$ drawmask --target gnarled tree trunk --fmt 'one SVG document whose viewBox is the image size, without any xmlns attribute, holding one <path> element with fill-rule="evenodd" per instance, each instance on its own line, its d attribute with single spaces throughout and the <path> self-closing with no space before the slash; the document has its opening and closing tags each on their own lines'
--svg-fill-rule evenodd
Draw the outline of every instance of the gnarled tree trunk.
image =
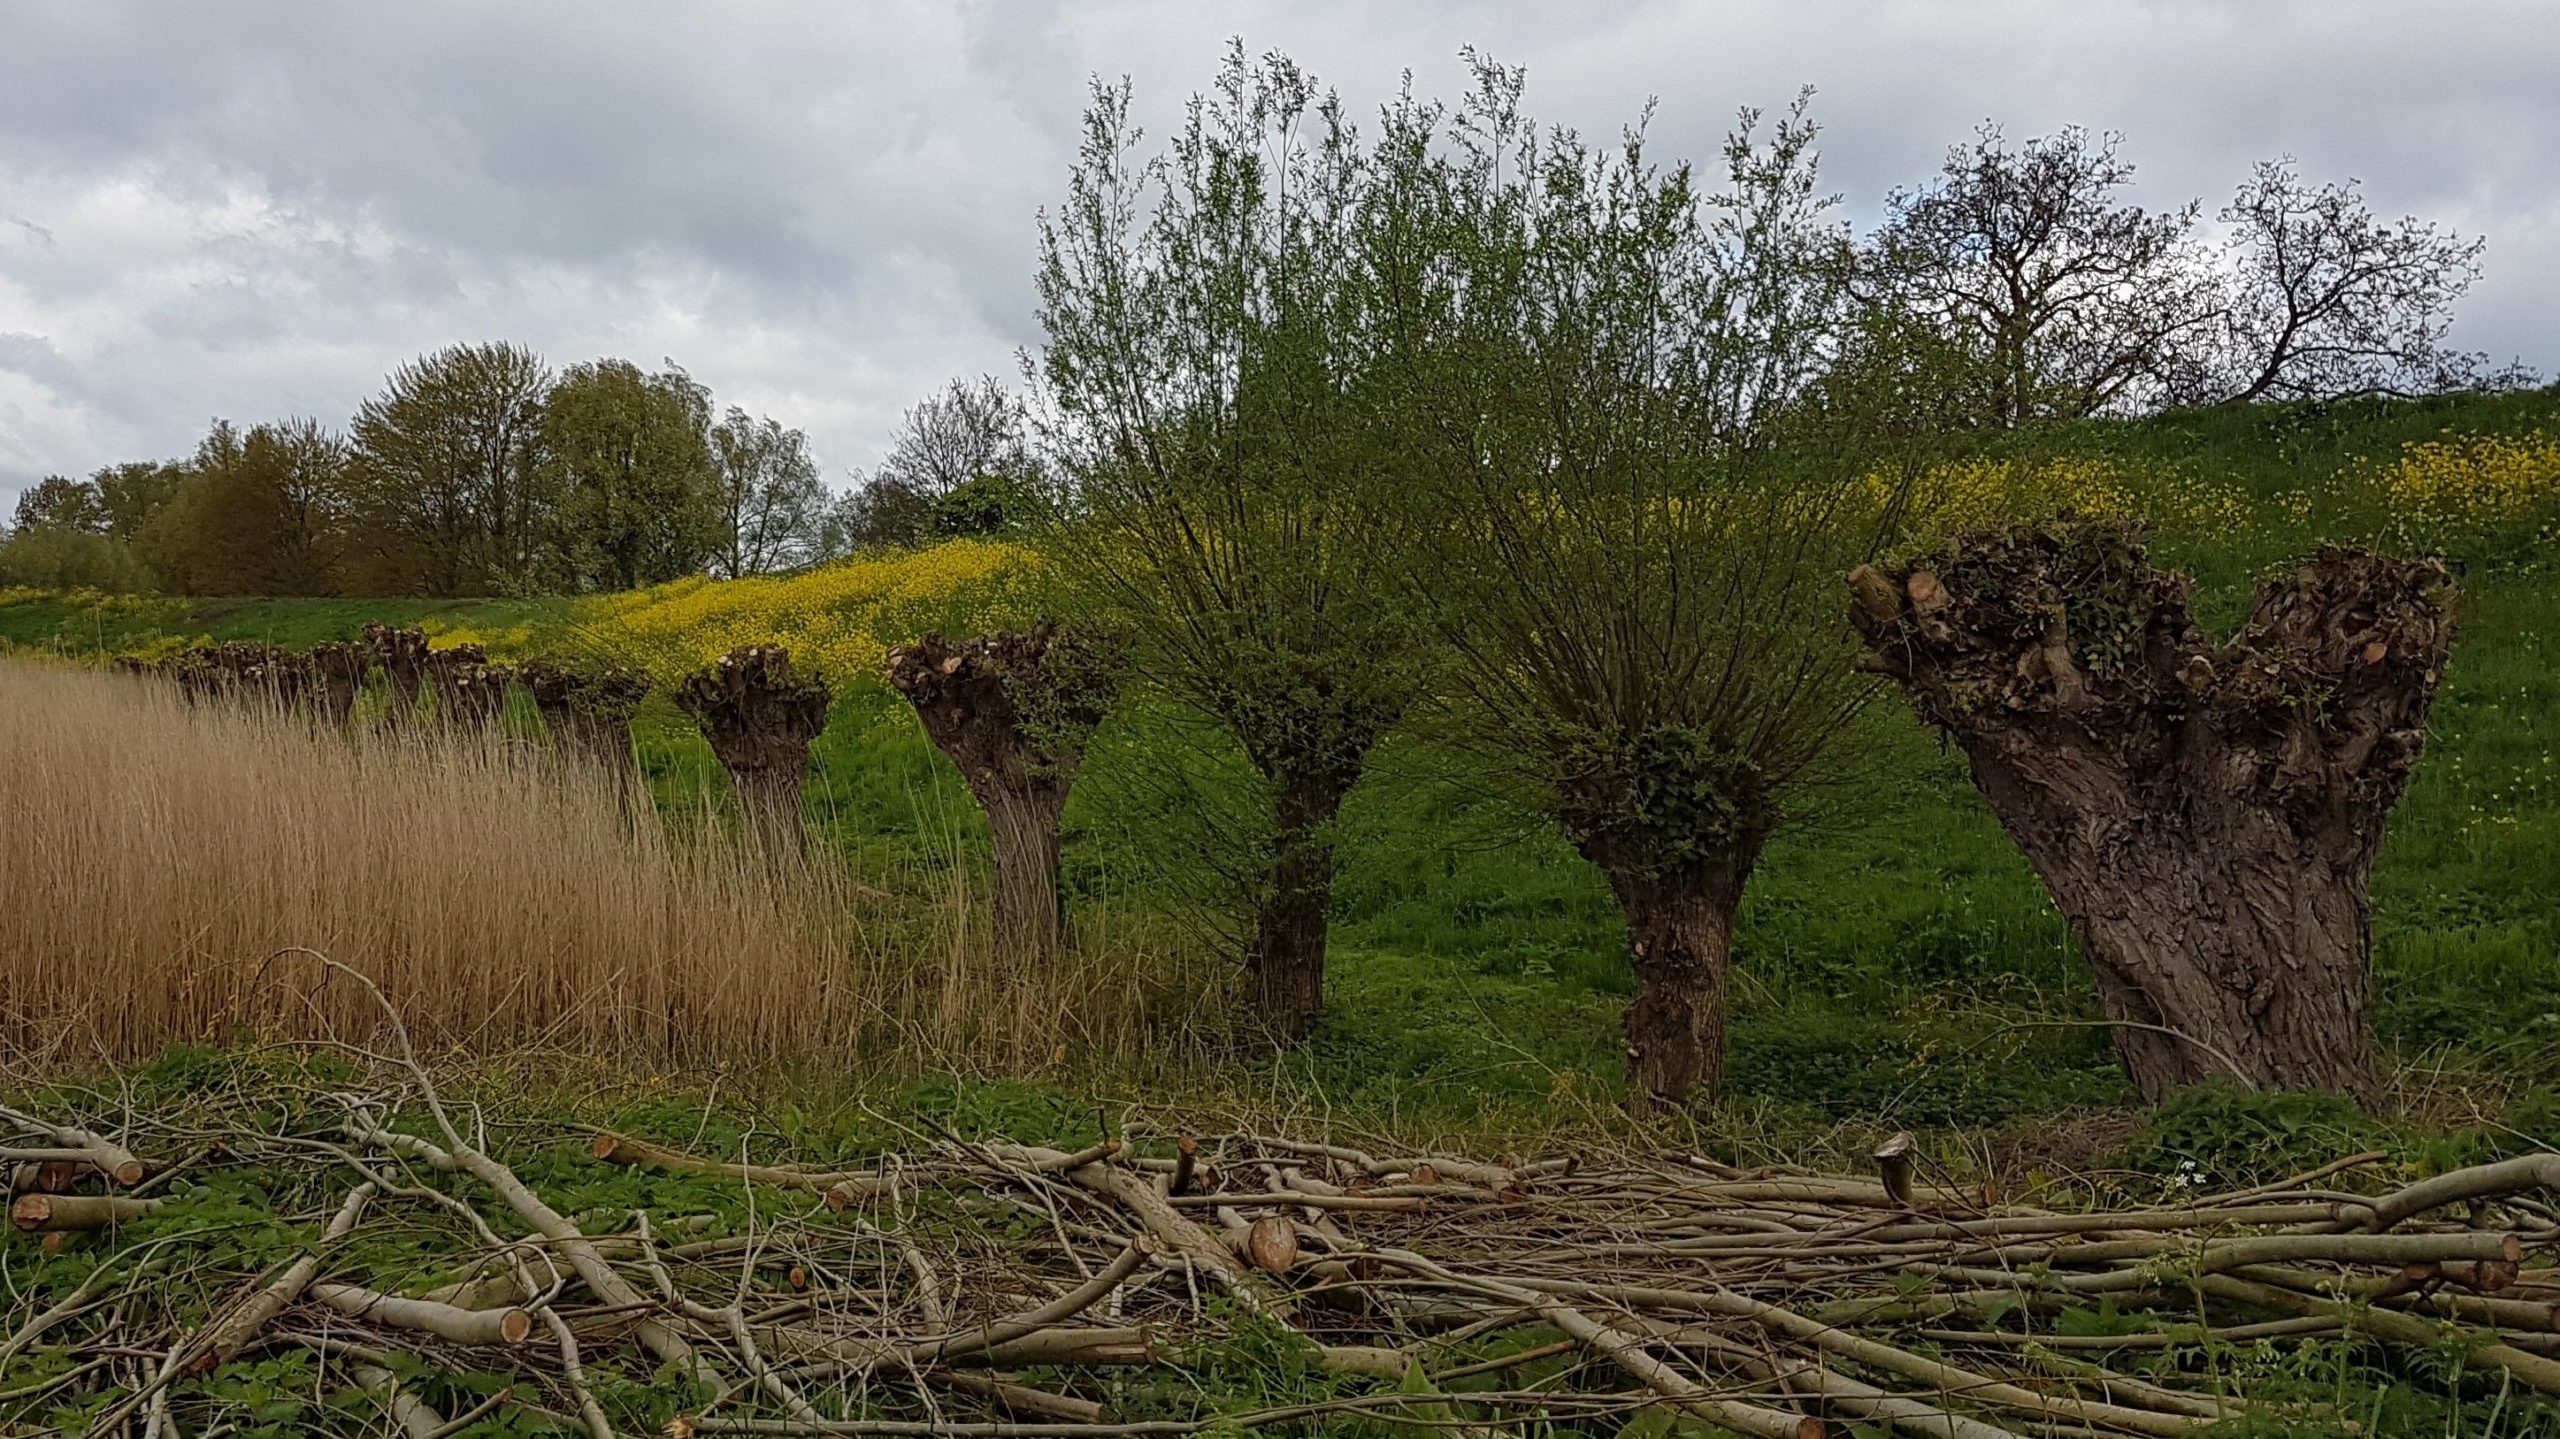
<svg viewBox="0 0 2560 1439">
<path fill-rule="evenodd" d="M 2388 811 L 2407 787 L 2451 640 L 2453 587 L 2442 565 L 2327 547 L 2291 576 L 2265 584 L 2237 636 L 2216 645 L 2192 623 L 2189 581 L 2153 568 L 2126 525 L 2066 522 L 1959 540 L 1925 564 L 1852 573 L 1853 620 L 1873 651 L 1871 666 L 1899 681 L 1924 719 L 1957 740 L 1992 811 L 2040 873 L 2087 955 L 2128 1076 L 2146 1096 L 2221 1075 L 2253 1087 L 2315 1088 L 2368 1097 L 2377 1089 L 2370 1030 L 2369 875 Z"/>
<path fill-rule="evenodd" d="M 694 718 L 734 783 L 750 843 L 770 856 L 800 855 L 807 847 L 803 800 L 810 745 L 824 728 L 832 691 L 822 679 L 794 674 L 786 648 L 776 645 L 751 645 L 732 650 L 711 667 L 685 679 L 674 698 Z"/>
<path fill-rule="evenodd" d="M 932 741 L 958 768 L 989 819 L 992 834 L 995 926 L 999 944 L 1040 961 L 1052 960 L 1065 942 L 1066 918 L 1058 880 L 1061 817 L 1085 745 L 1117 692 L 1113 677 L 1094 648 L 1043 623 L 1027 633 L 1005 633 L 953 645 L 937 634 L 890 652 L 885 668 L 888 681 L 911 701 Z"/>
<path fill-rule="evenodd" d="M 343 731 L 352 719 L 355 705 L 372 667 L 373 653 L 366 647 L 344 642 L 325 642 L 315 645 L 305 658 L 310 677 L 306 699 L 316 719 L 327 728 Z"/>
<path fill-rule="evenodd" d="M 536 660 L 517 667 L 516 678 L 526 689 L 551 736 L 556 760 L 569 767 L 591 767 L 605 774 L 626 807 L 636 806 L 641 792 L 631 721 L 649 689 L 646 676 L 627 670 L 575 671 Z"/>
<path fill-rule="evenodd" d="M 362 630 L 363 642 L 371 648 L 387 679 L 391 697 L 383 720 L 387 727 L 398 728 L 414 720 L 418 698 L 424 686 L 429 650 L 427 637 L 422 629 L 390 627 L 370 622 Z"/>
</svg>

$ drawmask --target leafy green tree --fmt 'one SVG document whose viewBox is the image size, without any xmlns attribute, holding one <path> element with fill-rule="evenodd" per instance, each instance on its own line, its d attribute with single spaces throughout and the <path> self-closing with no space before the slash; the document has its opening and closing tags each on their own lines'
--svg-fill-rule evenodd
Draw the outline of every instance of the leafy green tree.
<svg viewBox="0 0 2560 1439">
<path fill-rule="evenodd" d="M 360 592 L 449 596 L 526 590 L 534 586 L 552 504 L 550 468 L 541 463 L 542 416 L 551 377 L 539 358 L 521 346 L 491 343 L 448 347 L 398 368 L 383 392 L 360 407 L 352 427 L 350 584 Z"/>
<path fill-rule="evenodd" d="M 1745 886 L 1772 834 L 1802 811 L 1810 783 L 1837 762 L 1846 725 L 1874 690 L 1827 598 L 1845 570 L 1874 550 L 1895 484 L 1871 397 L 1906 393 L 1872 364 L 1832 379 L 1844 353 L 1874 357 L 1877 340 L 1851 296 L 1852 250 L 1817 181 L 1816 132 L 1802 102 L 1772 125 L 1749 110 L 1725 148 L 1725 185 L 1710 194 L 1685 165 L 1658 166 L 1638 123 L 1613 150 L 1537 125 L 1521 112 L 1522 73 L 1480 59 L 1442 150 L 1420 126 L 1384 149 L 1397 163 L 1381 185 L 1414 196 L 1432 261 L 1394 346 L 1398 405 L 1416 420 L 1390 482 L 1368 487 L 1382 541 L 1433 620 L 1449 668 L 1430 718 L 1515 794 L 1530 795 L 1606 879 L 1624 912 L 1638 989 L 1624 1016 L 1631 1077 L 1640 1090 L 1675 1101 L 1720 1081 L 1734 922 Z"/>
<path fill-rule="evenodd" d="M 625 360 L 607 359 L 570 367 L 552 387 L 543 408 L 540 432 L 551 510 L 542 519 L 547 541 L 546 572 L 557 587 L 578 591 L 637 588 L 699 571 L 718 545 L 719 489 L 709 432 L 709 392 L 678 368 L 651 375 Z"/>
<path fill-rule="evenodd" d="M 141 545 L 165 584 L 181 592 L 198 594 L 310 596 L 339 592 L 338 558 L 345 538 L 349 457 L 346 442 L 311 419 L 298 419 L 241 430 L 219 420 L 142 529 Z"/>
<path fill-rule="evenodd" d="M 0 588 L 21 586 L 49 590 L 95 589 L 119 594 L 152 590 L 154 578 L 129 544 L 109 534 L 54 525 L 36 525 L 0 532 Z"/>
<path fill-rule="evenodd" d="M 1242 755 L 1258 820 L 1237 896 L 1251 917 L 1246 956 L 1259 1013 L 1276 1031 L 1304 1032 L 1321 1006 L 1336 816 L 1379 742 L 1414 695 L 1416 647 L 1393 578 L 1360 533 L 1357 491 L 1387 475 L 1397 445 L 1374 395 L 1374 359 L 1400 317 L 1397 292 L 1374 249 L 1394 238 L 1373 212 L 1372 159 L 1334 98 L 1281 56 L 1250 64 L 1237 46 L 1164 155 L 1140 158 L 1128 87 L 1095 87 L 1064 206 L 1040 225 L 1039 312 L 1047 336 L 1039 367 L 1051 420 L 1042 435 L 1063 510 L 1049 553 L 1098 621 L 1128 642 L 1131 671 L 1222 728 Z"/>
<path fill-rule="evenodd" d="M 106 513 L 108 533 L 124 540 L 135 540 L 154 515 L 174 498 L 188 471 L 182 462 L 125 462 L 95 470 L 89 483 L 96 488 Z"/>
<path fill-rule="evenodd" d="M 109 516 L 95 485 L 51 474 L 19 494 L 14 511 L 14 525 L 18 530 L 53 529 L 105 533 L 109 527 Z"/>
<path fill-rule="evenodd" d="M 827 496 L 803 432 L 731 407 L 709 436 L 720 515 L 714 565 L 725 578 L 784 570 L 808 563 L 820 548 Z"/>
<path fill-rule="evenodd" d="M 1021 477 L 993 472 L 963 482 L 933 502 L 930 510 L 933 532 L 946 536 L 987 536 L 1004 534 L 1020 529 L 1030 522 L 1038 508 L 1038 492 Z"/>
<path fill-rule="evenodd" d="M 1040 469 L 1022 402 L 990 374 L 974 381 L 956 380 L 905 411 L 883 462 L 857 488 L 835 516 L 836 543 L 846 549 L 916 546 L 940 535 L 995 533 L 1022 519 Z"/>
</svg>

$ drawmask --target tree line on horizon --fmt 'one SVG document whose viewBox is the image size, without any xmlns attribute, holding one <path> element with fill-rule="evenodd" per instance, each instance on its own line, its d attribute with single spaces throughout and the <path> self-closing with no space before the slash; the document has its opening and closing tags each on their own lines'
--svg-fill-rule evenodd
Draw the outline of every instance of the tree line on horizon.
<svg viewBox="0 0 2560 1439">
<path fill-rule="evenodd" d="M 1017 401 L 991 378 L 953 384 L 908 409 L 881 466 L 848 494 L 829 491 L 801 431 L 735 407 L 716 413 L 708 390 L 675 364 L 654 373 L 617 358 L 551 370 L 524 346 L 496 342 L 450 346 L 400 366 L 341 434 L 308 417 L 242 426 L 218 419 L 186 459 L 112 464 L 81 480 L 51 475 L 22 493 L 0 545 L 0 584 L 212 595 L 445 597 L 584 593 L 632 589 L 703 572 L 723 578 L 788 571 L 864 549 L 1000 530 L 1020 517 L 1029 466 Z"/>
</svg>

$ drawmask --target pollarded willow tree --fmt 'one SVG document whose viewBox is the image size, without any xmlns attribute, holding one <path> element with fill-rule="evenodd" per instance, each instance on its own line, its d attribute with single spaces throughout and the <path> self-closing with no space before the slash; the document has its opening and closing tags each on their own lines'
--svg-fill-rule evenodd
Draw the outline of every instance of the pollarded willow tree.
<svg viewBox="0 0 2560 1439">
<path fill-rule="evenodd" d="M 930 739 L 958 768 L 989 820 L 993 847 L 995 931 L 1001 946 L 1036 963 L 1054 962 L 1068 934 L 1059 876 L 1064 809 L 1087 745 L 1116 698 L 1118 676 L 1107 644 L 1044 620 L 1026 632 L 1004 632 L 955 643 L 936 633 L 889 652 L 885 677 L 914 707 Z"/>
<path fill-rule="evenodd" d="M 2192 618 L 2190 581 L 2151 566 L 2132 528 L 2114 521 L 2065 521 L 1955 539 L 1891 568 L 1852 571 L 1853 620 L 1873 650 L 1872 666 L 1899 681 L 1922 717 L 1961 745 L 1988 805 L 2043 878 L 2089 961 L 2128 1077 L 2148 1096 L 2218 1076 L 2251 1086 L 2373 1094 L 2368 880 L 2388 814 L 2410 781 L 2452 638 L 2454 588 L 2444 565 L 2331 548 L 2259 589 L 2250 615 L 2229 640 L 2211 639 Z"/>
<path fill-rule="evenodd" d="M 710 666 L 685 677 L 673 692 L 676 704 L 694 719 L 732 780 L 748 842 L 769 858 L 792 859 L 805 855 L 809 844 L 804 797 L 812 744 L 824 730 L 834 692 L 822 677 L 796 672 L 785 646 L 765 644 L 734 648 Z"/>
<path fill-rule="evenodd" d="M 1414 696 L 1416 654 L 1387 558 L 1365 540 L 1358 491 L 1393 481 L 1392 417 L 1381 409 L 1376 369 L 1405 299 L 1383 254 L 1397 242 L 1378 210 L 1377 163 L 1334 99 L 1283 57 L 1249 63 L 1239 45 L 1162 156 L 1140 158 L 1128 87 L 1096 87 L 1065 204 L 1042 221 L 1039 278 L 1046 471 L 1059 488 L 1053 562 L 1090 615 L 1127 642 L 1129 670 L 1232 735 L 1262 793 L 1241 896 L 1252 917 L 1246 956 L 1261 1017 L 1279 1033 L 1303 1033 L 1321 1008 L 1336 817 L 1377 744 Z"/>
<path fill-rule="evenodd" d="M 1815 132 L 1802 102 L 1772 126 L 1748 110 L 1726 148 L 1727 184 L 1709 194 L 1684 166 L 1657 166 L 1637 126 L 1616 149 L 1594 149 L 1569 132 L 1542 131 L 1520 111 L 1522 74 L 1477 59 L 1475 88 L 1435 147 L 1416 114 L 1398 139 L 1393 192 L 1428 196 L 1426 299 L 1396 348 L 1397 405 L 1418 418 L 1393 482 L 1374 489 L 1383 531 L 1437 626 L 1455 738 L 1536 796 L 1621 902 L 1639 988 L 1623 1019 L 1632 1081 L 1645 1092 L 1673 1101 L 1718 1086 L 1736 910 L 1765 843 L 1802 808 L 1872 686 L 1854 671 L 1851 639 L 1820 607 L 1835 568 L 1873 548 L 1899 480 L 1879 419 L 1878 338 L 1849 300 L 1848 244 L 1816 182 Z M 1839 361 L 1850 352 L 1867 359 L 1853 384 Z"/>
</svg>

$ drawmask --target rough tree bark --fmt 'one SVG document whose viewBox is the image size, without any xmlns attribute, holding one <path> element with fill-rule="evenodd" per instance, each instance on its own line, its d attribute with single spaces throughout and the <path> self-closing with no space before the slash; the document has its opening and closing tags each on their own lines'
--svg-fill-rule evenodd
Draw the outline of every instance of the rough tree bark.
<svg viewBox="0 0 2560 1439">
<path fill-rule="evenodd" d="M 565 765 L 597 768 L 614 783 L 617 794 L 629 802 L 639 797 L 638 772 L 632 729 L 633 716 L 648 691 L 647 677 L 634 671 L 616 668 L 582 672 L 533 660 L 517 668 L 515 679 L 526 688 L 552 738 L 555 756 Z"/>
<path fill-rule="evenodd" d="M 2291 575 L 2265 583 L 2238 634 L 2216 644 L 2190 618 L 2191 582 L 2152 567 L 2129 526 L 2067 521 L 1963 539 L 1922 563 L 1852 572 L 1853 621 L 1872 649 L 1869 666 L 1899 681 L 1924 720 L 1949 734 L 1968 755 L 1975 781 L 2002 825 L 2041 874 L 2090 962 L 2127 1076 L 2148 1096 L 2220 1075 L 2253 1087 L 2315 1088 L 2369 1098 L 2377 1088 L 2370 1038 L 2369 875 L 2387 814 L 2410 780 L 2451 641 L 2454 588 L 2443 565 L 2328 547 Z"/>
<path fill-rule="evenodd" d="M 1626 917 L 1631 965 L 1639 985 L 1621 1017 L 1631 1085 L 1637 1092 L 1671 1104 L 1718 1092 L 1722 1080 L 1727 1014 L 1726 995 L 1736 916 L 1748 878 L 1779 817 L 1759 770 L 1695 730 L 1664 726 L 1569 746 L 1556 760 L 1557 817 L 1574 846 L 1605 876 Z"/>
<path fill-rule="evenodd" d="M 1326 759 L 1272 777 L 1275 827 L 1247 963 L 1257 1012 L 1276 1033 L 1293 1040 L 1306 1038 L 1321 1015 L 1328 944 L 1330 895 L 1337 864 L 1330 830 L 1357 775 Z"/>
<path fill-rule="evenodd" d="M 429 650 L 427 637 L 422 629 L 391 627 L 369 622 L 362 630 L 362 641 L 371 648 L 385 675 L 391 693 L 384 719 L 387 726 L 403 726 L 415 717 L 417 701 L 424 684 Z"/>
<path fill-rule="evenodd" d="M 316 718 L 328 728 L 343 730 L 351 720 L 355 705 L 372 668 L 373 652 L 364 646 L 343 642 L 324 642 L 313 646 L 306 659 L 309 676 L 307 700 Z"/>
<path fill-rule="evenodd" d="M 911 701 L 933 743 L 955 763 L 989 819 L 993 840 L 995 929 L 999 944 L 1043 963 L 1053 959 L 1066 941 L 1066 916 L 1058 882 L 1061 818 L 1085 746 L 1116 696 L 1116 682 L 1104 657 L 1092 644 L 1044 622 L 1027 633 L 1001 633 L 953 645 L 936 633 L 890 652 L 884 669 L 889 683 Z"/>
<path fill-rule="evenodd" d="M 675 691 L 676 702 L 693 716 L 733 780 L 750 842 L 771 855 L 798 855 L 808 845 L 802 803 L 810 745 L 824 728 L 832 692 L 822 679 L 794 674 L 786 648 L 776 645 L 749 645 L 731 651 L 710 668 L 687 678 Z"/>
</svg>

